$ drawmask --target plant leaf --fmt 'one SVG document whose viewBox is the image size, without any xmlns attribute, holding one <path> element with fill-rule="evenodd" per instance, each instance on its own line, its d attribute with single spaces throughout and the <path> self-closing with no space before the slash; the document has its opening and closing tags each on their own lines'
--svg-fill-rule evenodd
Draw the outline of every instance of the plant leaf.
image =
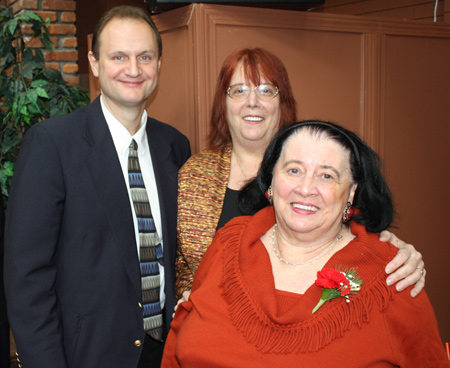
<svg viewBox="0 0 450 368">
<path fill-rule="evenodd" d="M 27 105 L 28 111 L 29 113 L 34 115 L 38 114 L 42 115 L 42 112 L 38 104 L 36 103 L 31 103 Z"/>
<path fill-rule="evenodd" d="M 44 33 L 41 37 L 41 41 L 44 46 L 47 50 L 51 51 L 55 50 L 55 46 L 51 40 L 48 34 L 46 33 Z"/>
<path fill-rule="evenodd" d="M 9 21 L 6 26 L 9 31 L 11 35 L 14 35 L 16 31 L 16 29 L 18 25 L 18 18 L 17 20 L 16 18 Z"/>
<path fill-rule="evenodd" d="M 38 93 L 36 89 L 31 89 L 27 91 L 26 95 L 29 102 L 36 103 L 36 102 L 38 98 Z"/>
<path fill-rule="evenodd" d="M 17 129 L 7 129 L 3 132 L 2 136 L 1 147 L 0 151 L 2 155 L 6 154 L 8 152 L 14 147 L 16 147 L 21 143 L 22 137 L 18 134 Z"/>
<path fill-rule="evenodd" d="M 38 96 L 43 98 L 47 98 L 48 99 L 49 97 L 45 89 L 41 88 L 42 87 L 37 87 L 36 90 Z"/>
<path fill-rule="evenodd" d="M 49 17 L 45 21 L 37 14 L 29 10 L 15 15 L 11 8 L 0 6 L 0 78 L 0 181 L 4 198 L 7 199 L 15 161 L 18 155 L 23 136 L 32 125 L 52 116 L 65 114 L 89 103 L 89 92 L 79 87 L 71 87 L 64 80 L 60 71 L 56 70 L 51 70 L 46 67 L 44 51 L 46 49 L 51 51 L 55 49 L 47 27 L 50 23 Z M 24 37 L 21 26 L 26 24 L 31 27 L 33 34 Z M 38 37 L 44 47 L 29 47 L 35 43 L 30 42 Z"/>
<path fill-rule="evenodd" d="M 40 79 L 38 80 L 33 80 L 31 83 L 31 87 L 36 88 L 45 86 L 49 84 L 50 83 L 46 80 Z"/>
</svg>

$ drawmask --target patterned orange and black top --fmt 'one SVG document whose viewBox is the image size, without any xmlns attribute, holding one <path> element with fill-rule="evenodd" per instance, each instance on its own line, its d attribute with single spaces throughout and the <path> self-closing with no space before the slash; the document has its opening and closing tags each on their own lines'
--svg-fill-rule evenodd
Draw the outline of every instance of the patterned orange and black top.
<svg viewBox="0 0 450 368">
<path fill-rule="evenodd" d="M 176 286 L 177 298 L 181 297 L 182 292 L 191 288 L 194 276 L 202 258 L 208 247 L 212 243 L 221 214 L 230 173 L 232 144 L 230 144 L 222 148 L 205 150 L 191 157 L 182 168 L 179 173 L 178 210 L 178 223 L 177 227 L 178 239 L 178 245 L 176 265 Z"/>
</svg>

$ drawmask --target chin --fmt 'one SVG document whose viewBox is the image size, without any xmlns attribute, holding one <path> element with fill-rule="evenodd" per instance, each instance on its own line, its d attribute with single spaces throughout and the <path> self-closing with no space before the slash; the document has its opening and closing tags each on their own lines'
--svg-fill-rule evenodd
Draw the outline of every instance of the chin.
<svg viewBox="0 0 450 368">
<path fill-rule="evenodd" d="M 319 228 L 320 226 L 319 224 L 315 224 L 303 221 L 301 222 L 293 222 L 289 224 L 288 222 L 287 226 L 293 231 L 299 233 L 303 233 L 303 234 L 311 232 Z"/>
<path fill-rule="evenodd" d="M 267 135 L 267 132 L 264 132 L 259 131 L 255 132 L 247 132 L 247 134 L 243 134 L 243 136 L 246 140 L 254 142 L 260 141 L 264 140 Z"/>
</svg>

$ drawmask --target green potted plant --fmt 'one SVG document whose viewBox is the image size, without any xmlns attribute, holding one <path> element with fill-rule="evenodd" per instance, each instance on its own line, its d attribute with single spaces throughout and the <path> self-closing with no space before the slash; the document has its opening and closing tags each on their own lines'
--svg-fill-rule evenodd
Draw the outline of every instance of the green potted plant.
<svg viewBox="0 0 450 368">
<path fill-rule="evenodd" d="M 58 70 L 46 68 L 43 49 L 38 47 L 31 47 L 36 44 L 33 40 L 38 39 L 46 50 L 53 51 L 54 46 L 50 39 L 48 29 L 49 19 L 43 20 L 35 12 L 25 11 L 14 15 L 11 8 L 0 6 L 0 151 L 0 183 L 5 204 L 7 203 L 11 179 L 23 136 L 32 125 L 47 118 L 71 112 L 80 107 L 89 103 L 88 91 L 79 86 L 69 86 Z"/>
</svg>

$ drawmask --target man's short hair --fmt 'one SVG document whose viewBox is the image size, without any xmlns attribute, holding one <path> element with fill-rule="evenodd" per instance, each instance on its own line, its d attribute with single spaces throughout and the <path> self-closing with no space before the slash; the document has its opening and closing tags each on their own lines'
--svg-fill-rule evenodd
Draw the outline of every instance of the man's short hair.
<svg viewBox="0 0 450 368">
<path fill-rule="evenodd" d="M 142 9 L 137 7 L 124 5 L 120 6 L 114 7 L 106 12 L 99 21 L 96 26 L 93 34 L 92 45 L 92 50 L 96 59 L 99 60 L 99 51 L 100 43 L 99 41 L 101 33 L 106 25 L 113 19 L 122 19 L 141 20 L 146 22 L 151 27 L 155 34 L 158 46 L 158 57 L 160 58 L 162 54 L 162 42 L 160 34 L 156 26 L 149 15 Z"/>
</svg>

